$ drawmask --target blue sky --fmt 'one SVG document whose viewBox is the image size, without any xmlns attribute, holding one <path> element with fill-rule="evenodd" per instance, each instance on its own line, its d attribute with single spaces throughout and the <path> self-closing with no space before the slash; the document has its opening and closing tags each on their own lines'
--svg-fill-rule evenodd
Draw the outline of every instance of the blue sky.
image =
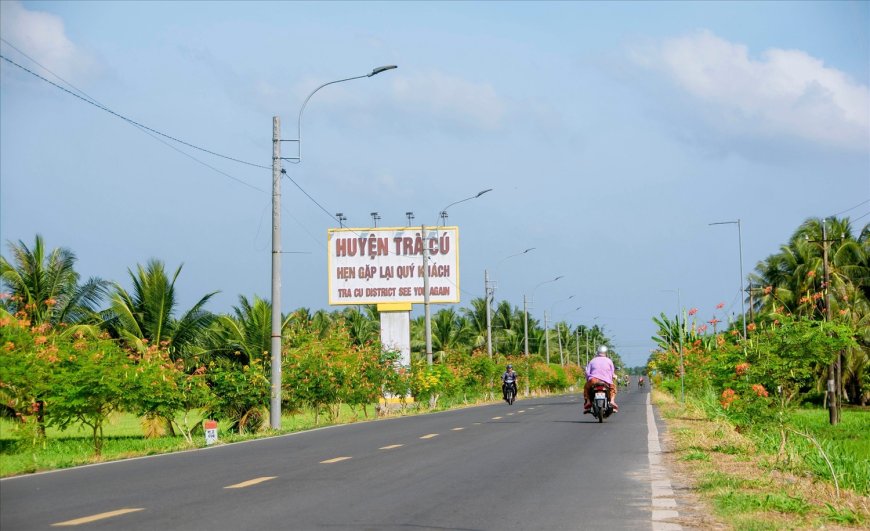
<svg viewBox="0 0 870 531">
<path fill-rule="evenodd" d="M 870 2 L 423 3 L 21 2 L 0 1 L 0 37 L 107 107 L 158 130 L 223 154 L 269 166 L 272 116 L 281 116 L 284 138 L 295 138 L 295 119 L 304 97 L 319 83 L 366 73 L 377 65 L 398 64 L 398 70 L 322 89 L 305 111 L 303 163 L 285 166 L 290 176 L 331 213 L 344 212 L 350 226 L 370 226 L 372 210 L 381 213 L 380 226 L 405 225 L 405 211 L 414 211 L 417 223 L 435 224 L 441 207 L 490 187 L 491 193 L 449 209 L 449 223 L 460 227 L 463 304 L 482 295 L 484 268 L 497 281 L 496 299 L 520 305 L 535 290 L 534 317 L 605 325 L 628 364 L 643 364 L 651 349 L 652 315 L 676 312 L 678 287 L 685 307 L 699 307 L 699 316 L 724 318 L 740 311 L 737 232 L 734 226 L 709 227 L 709 222 L 742 219 L 745 272 L 778 248 L 805 218 L 844 212 L 855 219 L 869 212 L 870 160 Z M 271 172 L 174 146 L 232 177 L 214 171 L 98 109 L 72 97 L 3 61 L 0 67 L 0 240 L 32 242 L 38 232 L 50 247 L 67 246 L 77 254 L 79 272 L 129 284 L 127 269 L 156 257 L 172 268 L 185 264 L 178 283 L 183 309 L 209 291 L 220 290 L 209 309 L 228 312 L 239 295 L 269 297 Z M 283 256 L 283 310 L 326 307 L 326 232 L 335 222 L 285 179 L 282 246 Z M 1 54 L 61 83 L 4 41 Z M 502 260 L 531 246 L 534 252 Z M 561 274 L 559 282 L 534 287 Z"/>
</svg>

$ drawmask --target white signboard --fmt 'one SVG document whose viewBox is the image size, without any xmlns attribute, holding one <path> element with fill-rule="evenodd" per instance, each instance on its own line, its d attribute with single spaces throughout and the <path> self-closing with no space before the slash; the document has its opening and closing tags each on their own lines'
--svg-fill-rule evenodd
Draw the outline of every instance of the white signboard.
<svg viewBox="0 0 870 531">
<path fill-rule="evenodd" d="M 343 305 L 389 303 L 424 303 L 423 276 L 423 250 L 424 240 L 420 227 L 395 228 L 353 228 L 329 229 L 328 237 L 329 305 Z M 458 227 L 427 227 L 425 240 L 429 251 L 429 279 L 430 303 L 460 303 L 459 276 L 459 250 Z"/>
</svg>

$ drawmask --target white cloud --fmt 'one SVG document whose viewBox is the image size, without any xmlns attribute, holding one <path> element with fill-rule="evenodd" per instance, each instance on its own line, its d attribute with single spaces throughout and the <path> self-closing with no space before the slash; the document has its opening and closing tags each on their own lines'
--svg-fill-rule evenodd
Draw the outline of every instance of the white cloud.
<svg viewBox="0 0 870 531">
<path fill-rule="evenodd" d="M 439 118 L 446 118 L 453 122 L 463 126 L 489 130 L 499 129 L 505 114 L 506 104 L 491 85 L 472 82 L 435 71 L 407 76 L 397 76 L 391 84 L 395 100 L 402 106 L 417 112 L 423 112 Z"/>
<path fill-rule="evenodd" d="M 750 57 L 746 46 L 729 42 L 707 31 L 701 31 L 689 35 L 666 40 L 657 45 L 632 50 L 632 59 L 644 67 L 662 72 L 681 89 L 702 103 L 705 116 L 718 128 L 729 134 L 768 137 L 795 137 L 814 143 L 852 150 L 870 151 L 870 91 L 867 86 L 854 81 L 841 71 L 825 65 L 823 61 L 799 50 L 768 49 L 757 58 Z"/>
<path fill-rule="evenodd" d="M 28 10 L 17 1 L 1 1 L 0 6 L 0 32 L 6 40 L 44 66 L 69 81 L 80 79 L 96 67 L 93 59 L 79 49 L 66 35 L 63 21 L 59 16 L 45 12 Z"/>
</svg>

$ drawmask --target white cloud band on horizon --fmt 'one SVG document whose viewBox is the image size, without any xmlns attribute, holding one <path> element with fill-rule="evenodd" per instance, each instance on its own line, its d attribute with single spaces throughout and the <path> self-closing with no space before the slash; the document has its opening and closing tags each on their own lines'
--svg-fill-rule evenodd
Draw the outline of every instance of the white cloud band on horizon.
<svg viewBox="0 0 870 531">
<path fill-rule="evenodd" d="M 841 149 L 864 151 L 870 150 L 870 91 L 867 86 L 856 82 L 843 72 L 825 65 L 823 61 L 799 50 L 767 49 L 757 59 L 750 57 L 747 46 L 730 42 L 704 30 L 684 36 L 663 40 L 658 45 L 632 49 L 629 56 L 639 65 L 662 73 L 683 91 L 702 103 L 713 125 L 731 134 L 769 137 L 786 136 Z"/>
<path fill-rule="evenodd" d="M 58 75 L 70 81 L 80 80 L 94 70 L 96 63 L 67 37 L 62 17 L 43 11 L 33 11 L 26 9 L 18 0 L 0 2 L 0 34 L 8 41 L 42 65 Z"/>
</svg>

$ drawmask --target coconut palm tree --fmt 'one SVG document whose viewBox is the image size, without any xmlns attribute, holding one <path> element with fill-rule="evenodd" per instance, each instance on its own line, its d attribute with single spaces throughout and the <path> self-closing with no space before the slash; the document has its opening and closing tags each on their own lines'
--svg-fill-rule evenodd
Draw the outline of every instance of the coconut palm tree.
<svg viewBox="0 0 870 531">
<path fill-rule="evenodd" d="M 487 310 L 486 306 L 487 302 L 485 298 L 475 298 L 471 300 L 471 307 L 462 309 L 462 313 L 469 327 L 469 337 L 470 345 L 472 349 L 482 348 L 486 346 L 487 332 L 487 322 L 486 318 Z"/>
<path fill-rule="evenodd" d="M 146 266 L 138 265 L 136 272 L 128 270 L 133 285 L 132 294 L 116 283 L 110 299 L 110 307 L 104 314 L 104 327 L 114 336 L 122 339 L 135 348 L 144 349 L 147 342 L 154 344 L 167 343 L 174 358 L 184 358 L 193 352 L 215 316 L 202 308 L 217 291 L 206 294 L 197 303 L 178 318 L 173 317 L 176 307 L 175 284 L 183 266 L 178 266 L 171 278 L 167 275 L 162 262 L 153 258 Z"/>
<path fill-rule="evenodd" d="M 370 319 L 371 312 L 367 310 L 368 315 L 364 314 L 354 307 L 349 307 L 342 312 L 345 323 L 354 345 L 361 346 L 379 339 L 380 332 L 379 321 Z"/>
<path fill-rule="evenodd" d="M 259 357 L 268 359 L 271 346 L 271 303 L 255 295 L 252 302 L 243 295 L 239 295 L 239 306 L 233 306 L 232 315 L 221 315 L 216 317 L 206 337 L 206 349 L 213 355 L 224 357 L 236 361 L 242 365 L 249 365 L 252 359 Z M 289 316 L 283 319 L 282 330 L 288 325 Z"/>
<path fill-rule="evenodd" d="M 472 332 L 467 320 L 458 314 L 455 309 L 451 307 L 438 311 L 432 320 L 432 339 L 433 351 L 443 356 L 446 351 L 461 349 L 468 346 L 468 338 L 471 336 Z"/>
<path fill-rule="evenodd" d="M 47 253 L 42 235 L 36 235 L 33 249 L 28 248 L 24 242 L 8 243 L 13 262 L 0 255 L 0 278 L 10 291 L 2 303 L 11 314 L 22 312 L 35 325 L 46 323 L 53 325 L 91 324 L 100 321 L 96 309 L 107 291 L 108 283 L 98 278 L 91 278 L 83 284 L 79 284 L 79 275 L 74 269 L 76 258 L 71 249 L 57 248 Z"/>
<path fill-rule="evenodd" d="M 867 314 L 870 303 L 868 292 L 870 286 L 870 224 L 865 225 L 857 239 L 853 235 L 852 227 L 848 218 L 832 218 L 825 220 L 824 229 L 821 218 L 812 218 L 805 221 L 794 233 L 787 244 L 782 245 L 779 252 L 758 263 L 755 274 L 750 276 L 751 282 L 760 286 L 761 297 L 754 306 L 761 313 L 793 313 L 821 320 L 829 316 L 847 321 L 858 333 L 858 346 L 844 352 L 843 367 L 844 386 L 850 390 L 849 397 L 852 401 L 866 400 L 861 390 L 865 376 L 870 345 L 870 333 L 866 332 L 870 318 Z M 827 243 L 828 247 L 827 271 L 830 282 L 827 299 L 825 297 L 823 247 Z M 823 383 L 827 375 L 819 374 L 819 381 Z"/>
<path fill-rule="evenodd" d="M 762 312 L 777 312 L 802 314 L 819 319 L 824 318 L 826 309 L 823 297 L 825 268 L 823 257 L 824 235 L 828 240 L 828 273 L 830 280 L 830 291 L 835 292 L 850 284 L 860 287 L 865 299 L 870 271 L 868 264 L 868 242 L 852 237 L 852 229 L 848 218 L 826 220 L 824 231 L 821 218 L 811 218 L 804 222 L 794 233 L 787 244 L 782 245 L 779 252 L 764 259 L 756 267 L 756 273 L 750 276 L 751 283 L 760 286 L 761 296 L 753 309 Z M 843 305 L 835 298 L 831 299 L 831 311 L 838 311 Z M 866 226 L 862 235 L 868 231 Z"/>
</svg>

